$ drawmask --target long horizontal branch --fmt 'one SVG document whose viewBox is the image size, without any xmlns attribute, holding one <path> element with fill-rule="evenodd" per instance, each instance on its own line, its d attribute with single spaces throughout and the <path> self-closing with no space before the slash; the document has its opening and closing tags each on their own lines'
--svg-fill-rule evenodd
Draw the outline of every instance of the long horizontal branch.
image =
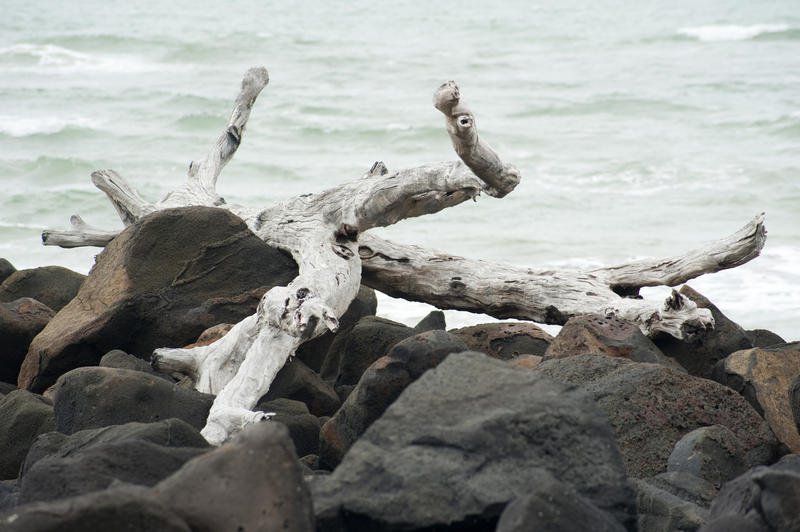
<svg viewBox="0 0 800 532">
<path fill-rule="evenodd" d="M 393 296 L 415 301 L 427 302 L 440 308 L 486 313 L 497 318 L 515 318 L 550 324 L 563 324 L 572 316 L 590 313 L 614 313 L 636 322 L 645 333 L 666 332 L 678 338 L 691 334 L 695 329 L 712 324 L 709 315 L 678 294 L 665 302 L 622 298 L 621 280 L 625 281 L 624 292 L 635 294 L 641 286 L 674 285 L 701 275 L 740 265 L 757 256 L 764 245 L 765 232 L 762 213 L 739 231 L 708 246 L 668 260 L 641 261 L 611 268 L 586 271 L 540 270 L 443 254 L 416 246 L 399 245 L 368 234 L 359 239 L 359 249 L 363 267 L 362 282 L 373 288 Z M 664 264 L 669 267 L 654 267 Z"/>
</svg>

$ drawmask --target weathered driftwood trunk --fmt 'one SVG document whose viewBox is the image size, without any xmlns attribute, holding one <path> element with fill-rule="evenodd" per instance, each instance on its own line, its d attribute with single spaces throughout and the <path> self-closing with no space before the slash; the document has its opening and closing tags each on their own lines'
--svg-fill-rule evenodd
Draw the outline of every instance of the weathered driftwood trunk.
<svg viewBox="0 0 800 532">
<path fill-rule="evenodd" d="M 473 116 L 463 104 L 455 82 L 444 83 L 434 94 L 434 105 L 445 115 L 447 130 L 461 161 L 421 166 L 391 173 L 379 162 L 361 179 L 319 193 L 300 196 L 266 208 L 258 208 L 226 204 L 214 189 L 220 172 L 238 148 L 253 103 L 269 79 L 265 68 L 248 70 L 226 128 L 202 163 L 190 165 L 187 182 L 157 203 L 147 203 L 115 172 L 108 170 L 92 173 L 93 182 L 107 194 L 126 226 L 154 211 L 177 206 L 206 205 L 228 209 L 242 218 L 253 232 L 269 245 L 288 251 L 299 265 L 299 274 L 288 286 L 273 288 L 263 296 L 256 313 L 236 325 L 226 336 L 211 345 L 189 349 L 157 349 L 152 362 L 159 369 L 191 375 L 198 390 L 217 395 L 202 435 L 217 445 L 246 424 L 264 418 L 266 414 L 250 410 L 269 387 L 276 374 L 300 344 L 338 326 L 338 320 L 356 294 L 365 268 L 364 282 L 386 293 L 447 308 L 469 310 L 548 323 L 563 323 L 571 316 L 591 312 L 614 313 L 637 322 L 645 332 L 665 331 L 679 338 L 713 324 L 710 314 L 675 292 L 665 303 L 621 297 L 636 292 L 639 287 L 660 284 L 673 285 L 701 274 L 738 265 L 756 256 L 763 245 L 764 231 L 761 216 L 735 235 L 711 247 L 668 261 L 637 263 L 589 272 L 539 271 L 448 256 L 410 246 L 400 246 L 362 233 L 373 227 L 389 225 L 408 217 L 434 213 L 484 193 L 503 198 L 521 179 L 517 170 L 506 163 L 478 136 Z M 77 216 L 72 216 L 72 231 L 42 233 L 44 244 L 66 247 L 107 244 L 118 232 L 92 228 Z"/>
</svg>

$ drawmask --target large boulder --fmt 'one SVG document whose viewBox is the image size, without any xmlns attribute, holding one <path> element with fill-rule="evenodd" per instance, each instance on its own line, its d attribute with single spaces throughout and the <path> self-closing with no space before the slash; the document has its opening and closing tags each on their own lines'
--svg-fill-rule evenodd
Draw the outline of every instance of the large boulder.
<svg viewBox="0 0 800 532">
<path fill-rule="evenodd" d="M 708 509 L 676 496 L 668 491 L 655 486 L 641 479 L 633 479 L 637 491 L 638 523 L 638 530 L 645 532 L 658 532 L 695 531 L 707 521 L 709 513 Z"/>
<path fill-rule="evenodd" d="M 295 447 L 296 454 L 301 457 L 308 455 L 317 455 L 319 448 L 321 422 L 319 418 L 310 413 L 305 403 L 289 399 L 281 398 L 257 404 L 255 410 L 276 413 L 271 418 L 271 423 L 281 423 L 287 427 L 291 439 Z"/>
<path fill-rule="evenodd" d="M 470 350 L 481 352 L 502 360 L 510 360 L 524 354 L 542 356 L 554 338 L 533 323 L 523 322 L 495 322 L 466 327 L 449 331 L 464 342 Z"/>
<path fill-rule="evenodd" d="M 228 443 L 188 462 L 177 472 L 157 485 L 152 491 L 155 498 L 170 505 L 174 512 L 189 523 L 193 532 L 263 531 L 310 532 L 314 530 L 311 500 L 286 427 L 278 423 L 263 422 L 248 426 Z"/>
<path fill-rule="evenodd" d="M 286 398 L 304 402 L 308 407 L 310 413 L 319 416 L 329 416 L 334 414 L 341 405 L 339 398 L 333 388 L 318 375 L 299 359 L 295 358 L 286 362 L 283 368 L 278 372 L 267 393 L 260 401 L 268 401 L 280 398 Z"/>
<path fill-rule="evenodd" d="M 403 324 L 383 318 L 372 316 L 366 316 L 358 321 L 350 331 L 337 335 L 330 348 L 321 369 L 322 378 L 334 384 L 340 397 L 346 397 L 361 377 L 363 373 L 374 361 L 383 356 L 398 342 L 417 333 L 414 329 Z"/>
<path fill-rule="evenodd" d="M 332 474 L 310 479 L 319 530 L 492 530 L 505 506 L 514 499 L 527 495 L 545 470 L 575 490 L 577 494 L 633 531 L 635 524 L 635 500 L 606 420 L 588 395 L 574 387 L 567 387 L 530 370 L 517 369 L 478 352 L 455 353 L 413 382 L 352 447 Z"/>
<path fill-rule="evenodd" d="M 728 318 L 712 303 L 705 297 L 687 285 L 683 285 L 679 292 L 692 301 L 700 308 L 705 308 L 711 311 L 714 321 L 714 328 L 699 333 L 690 339 L 680 340 L 666 334 L 661 334 L 654 338 L 654 342 L 664 354 L 677 360 L 692 375 L 709 378 L 716 363 L 736 351 L 753 347 L 751 339 L 743 328 Z"/>
<path fill-rule="evenodd" d="M 733 353 L 718 364 L 714 372 L 714 379 L 741 393 L 765 418 L 779 440 L 795 453 L 800 453 L 800 435 L 793 416 L 790 394 L 792 382 L 800 373 L 800 351 L 790 349 L 774 348 L 766 349 L 754 348 Z"/>
<path fill-rule="evenodd" d="M 544 360 L 593 353 L 625 358 L 638 362 L 658 363 L 674 367 L 680 367 L 678 363 L 664 355 L 649 338 L 645 336 L 635 324 L 612 315 L 607 316 L 593 315 L 582 315 L 571 318 L 561 329 L 544 354 Z"/>
<path fill-rule="evenodd" d="M 531 487 L 531 492 L 509 503 L 503 512 L 497 525 L 496 532 L 523 532 L 536 531 L 559 532 L 591 531 L 596 532 L 622 532 L 626 530 L 623 525 L 576 493 L 574 489 L 556 479 L 545 470 L 541 469 L 535 473 L 539 476 Z"/>
<path fill-rule="evenodd" d="M 22 298 L 9 302 L 0 302 L 0 381 L 16 384 L 19 371 L 32 340 L 46 325 L 55 314 L 48 306 L 36 300 L 29 298 Z"/>
<path fill-rule="evenodd" d="M 773 466 L 753 468 L 723 486 L 711 506 L 709 522 L 704 531 L 721 530 L 799 531 L 800 525 L 800 456 L 789 455 Z M 723 528 L 737 522 L 737 528 Z"/>
<path fill-rule="evenodd" d="M 17 271 L 15 267 L 8 260 L 4 258 L 0 258 L 0 285 L 12 274 Z"/>
<path fill-rule="evenodd" d="M 86 367 L 73 370 L 61 376 L 53 387 L 56 430 L 68 434 L 81 430 L 133 422 L 150 423 L 178 417 L 200 431 L 205 425 L 214 396 L 175 385 L 155 375 L 133 370 L 102 367 Z"/>
<path fill-rule="evenodd" d="M 39 392 L 53 384 L 60 374 L 80 366 L 96 365 L 104 354 L 114 349 L 120 349 L 145 359 L 158 347 L 181 347 L 194 341 L 202 331 L 218 323 L 234 323 L 253 313 L 263 293 L 274 285 L 286 285 L 297 273 L 297 266 L 291 258 L 268 246 L 251 232 L 242 220 L 225 210 L 207 207 L 191 207 L 160 211 L 146 217 L 126 229 L 106 247 L 75 298 L 54 317 L 31 344 L 19 376 L 19 387 Z"/>
<path fill-rule="evenodd" d="M 120 485 L 109 489 L 54 501 L 30 503 L 10 510 L 0 515 L 0 528 L 5 532 L 94 532 L 107 531 L 154 532 L 192 532 L 188 524 L 171 509 L 168 502 L 155 499 L 147 488 L 134 485 Z"/>
<path fill-rule="evenodd" d="M 350 447 L 389 406 L 409 384 L 421 376 L 425 371 L 436 366 L 451 353 L 467 351 L 466 345 L 457 337 L 442 330 L 432 330 L 405 339 L 396 344 L 387 355 L 374 362 L 364 373 L 355 388 L 332 418 L 325 423 L 320 435 L 320 461 L 323 466 L 331 468 L 335 467 Z"/>
<path fill-rule="evenodd" d="M 79 495 L 93 491 L 107 489 L 115 480 L 141 485 L 152 486 L 178 469 L 188 460 L 207 451 L 208 444 L 198 432 L 180 420 L 173 419 L 157 423 L 134 423 L 78 432 L 69 436 L 54 432 L 37 439 L 26 458 L 20 477 L 20 504 L 37 501 L 45 501 Z"/>
<path fill-rule="evenodd" d="M 638 363 L 625 359 L 598 355 L 579 355 L 572 357 L 542 361 L 533 371 L 565 383 L 579 386 L 591 394 L 608 417 L 628 474 L 635 478 L 645 478 L 667 470 L 668 457 L 678 440 L 686 433 L 700 427 L 719 424 L 731 430 L 742 443 L 749 465 L 768 463 L 776 453 L 777 441 L 766 423 L 745 399 L 731 389 L 709 380 L 690 376 L 681 371 L 658 364 Z"/>
<path fill-rule="evenodd" d="M 676 444 L 668 460 L 668 472 L 683 472 L 692 474 L 710 483 L 717 489 L 724 483 L 736 477 L 747 470 L 746 457 L 741 443 L 734 433 L 722 424 L 697 428 L 683 436 Z"/>
<path fill-rule="evenodd" d="M 14 390 L 0 400 L 0 480 L 17 478 L 21 466 L 37 435 L 55 430 L 53 406 L 49 400 L 25 390 Z"/>
<path fill-rule="evenodd" d="M 35 299 L 57 312 L 69 303 L 77 294 L 86 276 L 60 266 L 46 266 L 33 269 L 20 270 L 16 271 L 6 278 L 0 285 L 0 302 L 8 302 L 25 297 Z"/>
</svg>

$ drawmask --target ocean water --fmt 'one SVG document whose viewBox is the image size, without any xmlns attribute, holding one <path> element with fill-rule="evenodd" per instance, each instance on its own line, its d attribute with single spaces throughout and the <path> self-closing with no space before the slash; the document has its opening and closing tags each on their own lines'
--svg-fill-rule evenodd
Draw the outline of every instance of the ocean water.
<svg viewBox="0 0 800 532">
<path fill-rule="evenodd" d="M 769 235 L 763 255 L 745 266 L 690 282 L 745 328 L 768 328 L 791 340 L 800 339 L 800 11 L 796 0 L 762 2 L 663 0 L 633 4 L 619 0 L 592 2 L 390 2 L 209 2 L 4 0 L 0 30 L 0 254 L 20 269 L 56 263 L 87 273 L 98 249 L 64 249 L 40 246 L 41 230 L 67 228 L 74 212 L 100 228 L 122 226 L 106 197 L 91 185 L 89 175 L 94 169 L 115 168 L 146 198 L 156 200 L 183 181 L 189 161 L 201 158 L 225 124 L 243 72 L 252 66 L 267 66 L 271 80 L 254 107 L 242 146 L 222 175 L 217 189 L 230 201 L 259 205 L 358 178 L 377 159 L 394 169 L 455 158 L 440 115 L 431 105 L 432 92 L 445 80 L 455 79 L 476 116 L 479 131 L 505 159 L 520 168 L 524 181 L 504 200 L 487 198 L 378 231 L 382 236 L 466 256 L 534 266 L 581 268 L 614 264 L 636 258 L 674 255 L 732 233 L 763 210 Z M 431 307 L 381 297 L 379 314 L 411 324 Z M 450 326 L 484 321 L 486 317 L 449 312 Z M 665 289 L 646 289 L 646 297 L 661 297 Z"/>
</svg>

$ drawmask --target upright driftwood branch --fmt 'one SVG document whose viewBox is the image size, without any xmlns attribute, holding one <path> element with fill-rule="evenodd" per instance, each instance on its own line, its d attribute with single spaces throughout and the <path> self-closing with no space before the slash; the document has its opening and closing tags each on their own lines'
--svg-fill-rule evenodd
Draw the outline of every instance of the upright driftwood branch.
<svg viewBox="0 0 800 532">
<path fill-rule="evenodd" d="M 126 226 L 154 211 L 171 207 L 195 205 L 220 206 L 238 215 L 266 244 L 290 252 L 299 266 L 299 275 L 285 287 L 275 287 L 264 295 L 255 314 L 236 324 L 226 336 L 211 345 L 186 349 L 156 349 L 151 362 L 160 369 L 188 374 L 199 390 L 217 395 L 202 435 L 217 444 L 247 423 L 263 418 L 266 414 L 250 410 L 269 387 L 276 374 L 300 344 L 338 326 L 338 320 L 358 292 L 364 264 L 366 282 L 392 295 L 428 302 L 443 308 L 454 308 L 550 323 L 563 323 L 570 316 L 586 312 L 613 312 L 636 322 L 647 332 L 663 331 L 681 337 L 712 324 L 708 312 L 675 293 L 665 304 L 619 297 L 641 286 L 667 283 L 742 263 L 757 255 L 763 243 L 763 220 L 756 220 L 752 228 L 716 246 L 670 260 L 582 272 L 546 272 L 454 257 L 410 246 L 400 246 L 362 233 L 373 227 L 390 225 L 405 218 L 434 213 L 485 193 L 502 198 L 518 184 L 520 176 L 515 167 L 505 163 L 478 134 L 474 117 L 462 102 L 458 86 L 452 81 L 441 86 L 434 95 L 434 104 L 445 116 L 447 130 L 460 161 L 427 165 L 391 172 L 377 162 L 362 179 L 262 208 L 226 204 L 214 189 L 219 175 L 238 147 L 254 100 L 269 81 L 264 68 L 247 71 L 228 123 L 204 160 L 190 166 L 186 182 L 158 203 L 147 203 L 116 172 L 109 170 L 95 172 L 91 178 L 108 196 Z M 44 244 L 64 246 L 105 245 L 119 232 L 94 229 L 74 215 L 71 231 L 42 233 Z"/>
</svg>

